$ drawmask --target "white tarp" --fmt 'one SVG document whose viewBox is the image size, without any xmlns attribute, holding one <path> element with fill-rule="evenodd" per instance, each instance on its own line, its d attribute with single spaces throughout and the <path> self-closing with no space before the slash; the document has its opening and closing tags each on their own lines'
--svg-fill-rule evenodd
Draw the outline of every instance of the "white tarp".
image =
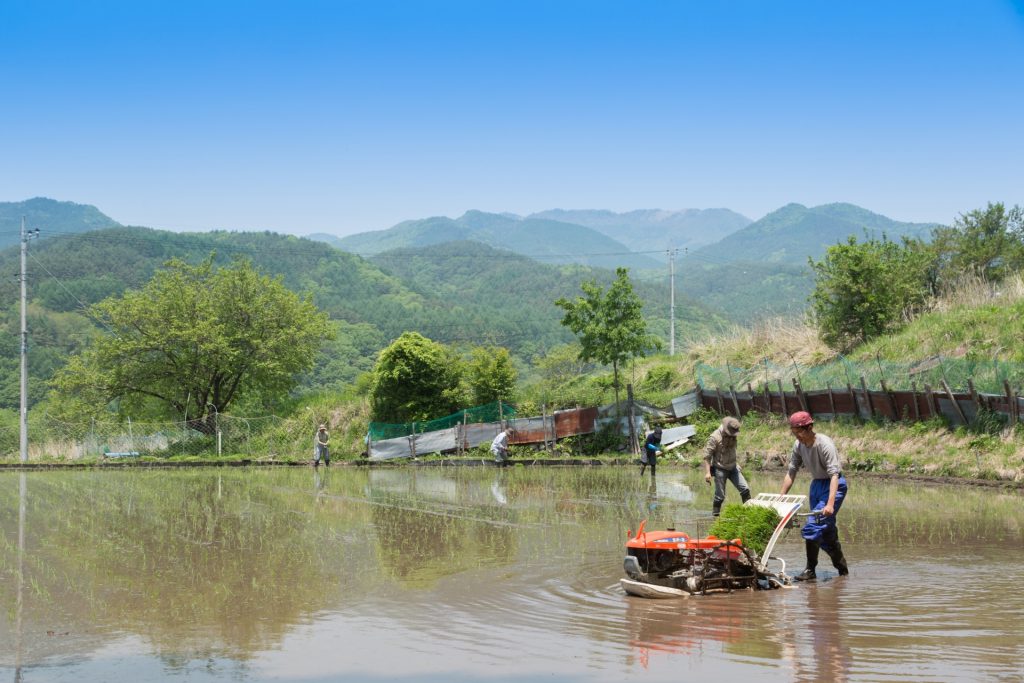
<svg viewBox="0 0 1024 683">
<path fill-rule="evenodd" d="M 674 415 L 678 418 L 687 416 L 695 412 L 698 406 L 696 392 L 691 392 L 680 397 L 673 398 L 671 402 Z"/>
<path fill-rule="evenodd" d="M 475 424 L 467 424 L 462 427 L 464 443 L 467 448 L 473 448 L 482 444 L 490 444 L 497 435 L 501 428 L 500 423 L 477 423 Z"/>
<path fill-rule="evenodd" d="M 370 459 L 377 460 L 389 459 L 412 456 L 414 447 L 416 455 L 439 452 L 456 449 L 458 427 L 410 436 L 372 442 L 370 450 Z"/>
<path fill-rule="evenodd" d="M 696 435 L 696 428 L 691 425 L 685 425 L 666 429 L 663 429 L 662 438 L 662 445 L 667 446 L 673 445 L 678 442 L 685 443 Z"/>
</svg>

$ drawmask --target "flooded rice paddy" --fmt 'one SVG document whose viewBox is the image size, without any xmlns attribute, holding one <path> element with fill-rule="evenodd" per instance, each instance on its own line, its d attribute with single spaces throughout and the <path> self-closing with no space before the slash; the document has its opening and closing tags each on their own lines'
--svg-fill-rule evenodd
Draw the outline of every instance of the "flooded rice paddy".
<svg viewBox="0 0 1024 683">
<path fill-rule="evenodd" d="M 887 482 L 854 477 L 839 521 L 852 576 L 838 579 L 823 555 L 819 583 L 786 590 L 655 601 L 625 596 L 619 586 L 626 531 L 649 517 L 648 529 L 683 523 L 709 511 L 711 491 L 697 472 L 663 472 L 654 488 L 632 468 L 521 468 L 273 469 L 40 472 L 0 472 L 0 678 L 15 681 L 560 681 L 1010 681 L 1023 680 L 1024 514 L 1019 491 Z M 777 550 L 794 574 L 803 568 L 803 543 L 795 529 Z M 749 476 L 753 491 L 778 491 L 779 475 Z"/>
</svg>

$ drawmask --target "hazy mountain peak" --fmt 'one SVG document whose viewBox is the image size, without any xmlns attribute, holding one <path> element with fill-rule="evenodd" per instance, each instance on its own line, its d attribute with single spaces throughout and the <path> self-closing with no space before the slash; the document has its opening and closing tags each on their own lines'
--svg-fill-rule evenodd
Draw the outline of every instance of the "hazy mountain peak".
<svg viewBox="0 0 1024 683">
<path fill-rule="evenodd" d="M 0 202 L 0 248 L 20 242 L 21 221 L 24 216 L 26 229 L 39 229 L 41 238 L 51 237 L 61 234 L 72 234 L 113 227 L 121 227 L 118 222 L 100 212 L 96 207 L 67 201 L 60 201 L 43 197 L 37 197 L 17 202 Z"/>
</svg>

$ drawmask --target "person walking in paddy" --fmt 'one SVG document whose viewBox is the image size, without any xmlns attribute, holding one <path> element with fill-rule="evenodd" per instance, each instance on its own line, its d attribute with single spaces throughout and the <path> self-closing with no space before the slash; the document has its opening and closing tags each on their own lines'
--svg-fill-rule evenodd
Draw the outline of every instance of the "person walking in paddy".
<svg viewBox="0 0 1024 683">
<path fill-rule="evenodd" d="M 848 576 L 849 570 L 838 536 L 836 517 L 847 493 L 847 483 L 842 473 L 838 451 L 833 441 L 828 436 L 814 433 L 812 416 L 807 411 L 799 411 L 790 415 L 789 422 L 791 432 L 796 438 L 791 454 L 789 467 L 781 488 L 781 494 L 788 493 L 800 468 L 805 467 L 813 479 L 810 486 L 809 501 L 812 514 L 802 529 L 804 539 L 807 562 L 805 570 L 794 578 L 799 581 L 816 580 L 816 568 L 820 549 L 827 553 L 840 576 Z"/>
<path fill-rule="evenodd" d="M 726 482 L 730 480 L 740 493 L 741 501 L 745 503 L 751 496 L 750 490 L 737 461 L 737 436 L 740 430 L 740 422 L 736 417 L 727 416 L 722 421 L 721 426 L 712 433 L 705 446 L 705 480 L 709 485 L 714 478 L 713 516 L 719 516 L 726 494 Z"/>
<path fill-rule="evenodd" d="M 509 438 L 512 431 L 511 427 L 506 426 L 503 430 L 499 432 L 492 442 L 490 450 L 495 459 L 495 463 L 500 467 L 508 466 L 511 464 L 508 457 L 509 451 Z"/>
<path fill-rule="evenodd" d="M 329 466 L 330 462 L 329 451 L 329 435 L 325 424 L 321 424 L 315 436 L 314 451 L 314 467 L 319 465 L 321 458 L 324 460 L 325 466 Z"/>
<path fill-rule="evenodd" d="M 650 467 L 652 481 L 656 474 L 656 469 L 657 457 L 662 454 L 661 445 L 663 430 L 659 427 L 653 430 L 647 437 L 645 441 L 643 453 L 643 459 L 641 463 L 640 475 L 643 476 L 645 467 Z"/>
</svg>

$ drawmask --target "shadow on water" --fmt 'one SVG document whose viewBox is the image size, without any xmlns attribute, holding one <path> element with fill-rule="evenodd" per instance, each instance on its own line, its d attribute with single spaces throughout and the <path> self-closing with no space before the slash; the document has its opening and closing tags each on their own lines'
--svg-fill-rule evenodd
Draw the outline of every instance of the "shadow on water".
<svg viewBox="0 0 1024 683">
<path fill-rule="evenodd" d="M 690 525 L 710 510 L 711 492 L 697 472 L 665 472 L 654 481 L 631 468 L 383 469 L 312 469 L 0 473 L 0 669 L 29 680 L 129 679 L 469 680 L 481 677 L 497 680 L 678 680 L 680 670 L 723 680 L 901 680 L 906 676 L 952 680 L 1011 677 L 1021 672 L 1022 650 L 1015 625 L 1024 603 L 1017 588 L 1024 577 L 1024 513 L 1016 493 L 853 479 L 840 524 L 853 574 L 840 580 L 826 566 L 817 585 L 777 591 L 662 601 L 626 597 L 618 586 L 626 532 L 646 519 L 650 528 Z M 803 545 L 795 531 L 777 549 L 791 566 L 802 567 Z M 753 490 L 777 490 L 779 481 L 756 474 L 750 477 Z"/>
</svg>

